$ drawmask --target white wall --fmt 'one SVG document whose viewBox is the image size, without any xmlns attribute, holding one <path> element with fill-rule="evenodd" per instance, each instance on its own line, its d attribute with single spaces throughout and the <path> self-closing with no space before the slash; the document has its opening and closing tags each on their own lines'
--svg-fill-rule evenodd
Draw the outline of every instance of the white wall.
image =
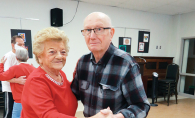
<svg viewBox="0 0 195 118">
<path fill-rule="evenodd" d="M 183 44 L 182 43 L 182 38 L 195 38 L 195 12 L 190 12 L 192 13 L 186 13 L 181 15 L 177 15 L 173 16 L 173 24 L 174 24 L 173 26 L 174 34 L 172 42 L 175 42 L 177 48 L 176 49 L 175 54 L 176 52 L 175 60 L 176 64 L 177 62 L 178 64 L 181 59 L 181 48 Z M 188 49 L 191 50 L 193 49 Z"/>
<path fill-rule="evenodd" d="M 149 29 L 150 31 L 150 40 L 149 53 L 137 53 L 138 37 L 138 30 L 132 29 L 128 29 L 120 28 L 116 28 L 116 32 L 113 39 L 114 46 L 118 46 L 118 37 L 124 36 L 132 38 L 132 42 L 131 54 L 134 56 L 169 56 L 173 57 L 176 55 L 174 50 L 172 50 L 173 43 L 176 39 L 173 34 L 174 24 L 174 20 L 173 16 L 156 14 L 144 12 L 135 11 L 126 9 L 91 4 L 80 2 L 76 16 L 72 22 L 64 26 L 59 28 L 60 29 L 65 31 L 68 36 L 70 40 L 69 44 L 70 48 L 69 56 L 67 57 L 67 61 L 65 66 L 63 70 L 66 74 L 68 79 L 72 81 L 72 73 L 75 67 L 77 60 L 84 54 L 88 53 L 89 51 L 85 43 L 84 37 L 81 35 L 80 31 L 83 27 L 83 21 L 86 16 L 90 13 L 96 11 L 103 12 L 107 14 L 111 17 L 113 26 L 118 27 Z M 56 7 L 63 9 L 63 18 L 64 24 L 70 21 L 74 15 L 75 11 L 76 11 L 77 1 L 54 0 L 37 0 L 30 1 L 22 0 L 0 0 L 0 16 L 18 17 L 25 18 L 34 18 L 41 19 L 38 21 L 22 20 L 22 29 L 30 29 L 32 34 L 32 40 L 37 31 L 50 26 L 50 9 Z M 10 39 L 11 38 L 10 29 L 20 29 L 20 20 L 18 19 L 0 18 L 0 42 L 0 58 L 7 52 L 11 50 Z M 38 65 L 34 59 L 29 59 L 28 63 L 32 63 L 38 68 Z M 163 49 L 156 49 L 156 46 L 161 46 Z"/>
</svg>

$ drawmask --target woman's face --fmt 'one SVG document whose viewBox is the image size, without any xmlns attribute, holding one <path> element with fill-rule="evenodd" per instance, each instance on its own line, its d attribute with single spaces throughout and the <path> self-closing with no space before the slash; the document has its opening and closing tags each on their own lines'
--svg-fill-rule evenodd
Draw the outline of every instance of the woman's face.
<svg viewBox="0 0 195 118">
<path fill-rule="evenodd" d="M 65 49 L 64 43 L 61 41 L 46 41 L 44 44 L 44 50 L 42 54 L 41 56 L 40 54 L 39 61 L 40 63 L 42 67 L 43 67 L 49 71 L 60 71 L 64 66 L 66 62 L 66 57 L 67 55 Z"/>
</svg>

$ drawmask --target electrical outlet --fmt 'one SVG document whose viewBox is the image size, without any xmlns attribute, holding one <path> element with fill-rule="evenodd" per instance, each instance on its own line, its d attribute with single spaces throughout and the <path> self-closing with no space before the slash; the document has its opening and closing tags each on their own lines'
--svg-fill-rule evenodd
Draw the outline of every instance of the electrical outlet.
<svg viewBox="0 0 195 118">
<path fill-rule="evenodd" d="M 158 49 L 158 46 L 156 46 L 156 49 Z"/>
<path fill-rule="evenodd" d="M 159 49 L 161 49 L 161 46 L 159 46 Z"/>
</svg>

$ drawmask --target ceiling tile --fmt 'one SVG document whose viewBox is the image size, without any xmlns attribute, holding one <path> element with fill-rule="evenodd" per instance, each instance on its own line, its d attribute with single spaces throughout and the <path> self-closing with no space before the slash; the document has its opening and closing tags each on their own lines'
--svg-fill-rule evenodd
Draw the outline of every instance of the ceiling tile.
<svg viewBox="0 0 195 118">
<path fill-rule="evenodd" d="M 182 8 L 177 6 L 171 5 L 165 5 L 163 6 L 152 9 L 151 9 L 146 12 L 160 13 L 162 13 L 172 15 L 184 13 L 186 13 L 192 10 L 188 8 Z"/>
<path fill-rule="evenodd" d="M 170 5 L 178 6 L 181 7 L 188 8 L 195 9 L 195 0 L 179 0 L 176 2 L 170 3 Z"/>
<path fill-rule="evenodd" d="M 149 0 L 135 0 L 137 1 L 133 0 L 129 0 L 117 6 L 118 7 L 126 8 L 131 9 L 140 10 L 144 11 L 154 8 L 161 6 L 162 6 L 162 3 L 156 2 L 152 2 Z"/>
<path fill-rule="evenodd" d="M 168 4 L 179 0 L 147 0 L 151 2 L 156 2 L 161 4 L 162 5 Z"/>
<path fill-rule="evenodd" d="M 137 10 L 150 12 L 164 14 L 174 15 L 176 14 L 187 13 L 193 11 L 194 11 L 195 7 L 195 0 L 80 0 L 81 2 L 85 2 L 95 4 L 105 5 L 110 6 L 114 6 L 122 8 Z"/>
<path fill-rule="evenodd" d="M 115 6 L 124 2 L 128 0 L 80 0 L 81 2 L 85 2 L 89 3 L 98 4 L 110 6 Z"/>
</svg>

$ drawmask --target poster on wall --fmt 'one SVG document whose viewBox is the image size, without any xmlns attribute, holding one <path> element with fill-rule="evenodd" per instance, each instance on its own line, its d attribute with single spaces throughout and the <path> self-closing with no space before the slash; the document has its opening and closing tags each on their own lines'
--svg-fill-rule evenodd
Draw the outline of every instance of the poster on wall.
<svg viewBox="0 0 195 118">
<path fill-rule="evenodd" d="M 148 42 L 149 34 L 145 34 L 144 32 L 144 37 L 143 42 Z"/>
<path fill-rule="evenodd" d="M 118 48 L 128 53 L 131 53 L 131 37 L 119 37 L 119 44 Z"/>
<path fill-rule="evenodd" d="M 150 32 L 144 31 L 139 31 L 138 34 L 138 46 L 137 50 L 138 48 L 137 52 L 140 53 L 148 53 L 149 52 L 149 48 L 150 36 Z"/>
<path fill-rule="evenodd" d="M 25 43 L 26 41 L 25 33 L 18 33 L 18 36 L 21 36 L 23 39 Z"/>
<path fill-rule="evenodd" d="M 131 39 L 132 38 L 123 38 L 123 45 L 130 45 Z"/>
<path fill-rule="evenodd" d="M 32 45 L 31 34 L 31 30 L 27 30 L 15 29 L 11 29 L 11 37 L 15 35 L 18 35 L 22 37 L 25 43 L 25 47 L 28 51 L 29 55 L 29 58 L 33 58 L 32 51 Z"/>
<path fill-rule="evenodd" d="M 139 49 L 137 50 L 142 51 L 144 51 L 144 44 L 146 43 L 142 42 L 139 42 Z"/>
</svg>

